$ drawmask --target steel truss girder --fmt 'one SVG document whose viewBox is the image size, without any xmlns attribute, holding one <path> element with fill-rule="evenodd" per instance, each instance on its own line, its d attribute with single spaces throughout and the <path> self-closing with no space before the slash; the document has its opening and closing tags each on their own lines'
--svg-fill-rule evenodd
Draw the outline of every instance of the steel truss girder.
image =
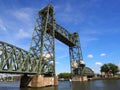
<svg viewBox="0 0 120 90">
<path fill-rule="evenodd" d="M 56 23 L 55 26 L 55 38 L 56 38 L 67 45 L 67 46 L 71 47 L 76 45 L 75 38 L 72 34 L 71 34 L 64 28 Z"/>
<path fill-rule="evenodd" d="M 37 68 L 38 62 L 39 64 L 38 57 L 34 55 L 33 55 L 26 51 L 10 44 L 0 41 L 0 72 L 11 73 L 25 73 L 36 74 L 38 72 L 37 70 L 38 66 Z"/>
</svg>

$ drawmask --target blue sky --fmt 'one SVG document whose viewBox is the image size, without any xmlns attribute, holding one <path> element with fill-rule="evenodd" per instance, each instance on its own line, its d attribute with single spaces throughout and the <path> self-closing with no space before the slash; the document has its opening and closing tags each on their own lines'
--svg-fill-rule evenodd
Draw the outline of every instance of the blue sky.
<svg viewBox="0 0 120 90">
<path fill-rule="evenodd" d="M 81 46 L 83 55 L 84 63 L 85 61 L 86 66 L 91 68 L 96 72 L 94 73 L 99 73 L 100 68 L 102 64 L 109 63 L 113 63 L 119 66 L 120 66 L 120 0 L 56 0 L 52 1 L 54 7 L 55 15 L 56 22 L 65 28 L 71 33 L 78 32 L 80 37 Z M 49 3 L 49 0 L 0 0 L 0 41 L 4 41 L 11 44 L 15 45 L 26 50 L 29 50 L 30 43 L 32 36 L 33 29 L 35 25 L 35 21 L 38 15 L 38 11 L 44 7 Z M 56 70 L 57 74 L 61 72 L 70 72 L 69 52 L 69 48 L 64 44 L 56 40 Z"/>
</svg>

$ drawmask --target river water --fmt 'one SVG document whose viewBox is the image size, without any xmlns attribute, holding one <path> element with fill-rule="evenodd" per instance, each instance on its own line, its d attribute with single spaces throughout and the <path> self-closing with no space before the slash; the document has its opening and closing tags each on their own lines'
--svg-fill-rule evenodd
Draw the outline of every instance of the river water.
<svg viewBox="0 0 120 90">
<path fill-rule="evenodd" d="M 0 90 L 120 90 L 120 79 L 116 80 L 96 80 L 85 82 L 73 82 L 72 84 L 68 82 L 70 81 L 59 81 L 59 83 L 58 87 L 52 87 L 38 88 L 26 88 L 20 89 L 19 86 L 19 82 L 0 82 Z"/>
</svg>

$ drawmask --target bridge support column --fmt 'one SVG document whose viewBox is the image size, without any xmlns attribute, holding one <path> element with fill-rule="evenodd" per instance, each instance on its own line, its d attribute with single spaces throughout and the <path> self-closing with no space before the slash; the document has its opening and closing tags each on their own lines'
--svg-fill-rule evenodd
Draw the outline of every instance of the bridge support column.
<svg viewBox="0 0 120 90">
<path fill-rule="evenodd" d="M 56 77 L 44 77 L 43 75 L 39 75 L 29 76 L 29 77 L 25 75 L 21 77 L 21 81 L 20 86 L 21 88 L 30 87 L 43 87 L 50 86 L 54 86 L 58 85 L 58 78 Z"/>
<path fill-rule="evenodd" d="M 20 87 L 20 88 L 24 88 L 28 87 L 29 83 L 32 79 L 31 77 L 27 76 L 27 74 L 23 74 L 25 75 L 21 76 Z"/>
<path fill-rule="evenodd" d="M 74 76 L 72 79 L 72 81 L 88 81 L 88 80 L 87 76 Z"/>
<path fill-rule="evenodd" d="M 34 76 L 33 76 L 31 81 L 30 82 L 28 86 L 31 87 L 40 87 L 51 86 L 58 85 L 58 78 L 56 77 L 45 77 L 42 75 L 36 75 Z"/>
</svg>

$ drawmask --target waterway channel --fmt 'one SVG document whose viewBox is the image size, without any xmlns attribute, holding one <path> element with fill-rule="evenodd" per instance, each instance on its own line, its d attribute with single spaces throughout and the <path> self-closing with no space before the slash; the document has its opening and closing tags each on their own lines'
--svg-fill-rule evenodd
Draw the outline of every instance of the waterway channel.
<svg viewBox="0 0 120 90">
<path fill-rule="evenodd" d="M 58 87 L 52 87 L 38 88 L 26 88 L 20 89 L 19 86 L 19 82 L 0 82 L 0 90 L 120 90 L 120 79 L 116 80 L 96 80 L 85 82 L 73 82 L 72 84 L 68 82 L 70 81 L 59 81 L 59 83 Z"/>
</svg>

